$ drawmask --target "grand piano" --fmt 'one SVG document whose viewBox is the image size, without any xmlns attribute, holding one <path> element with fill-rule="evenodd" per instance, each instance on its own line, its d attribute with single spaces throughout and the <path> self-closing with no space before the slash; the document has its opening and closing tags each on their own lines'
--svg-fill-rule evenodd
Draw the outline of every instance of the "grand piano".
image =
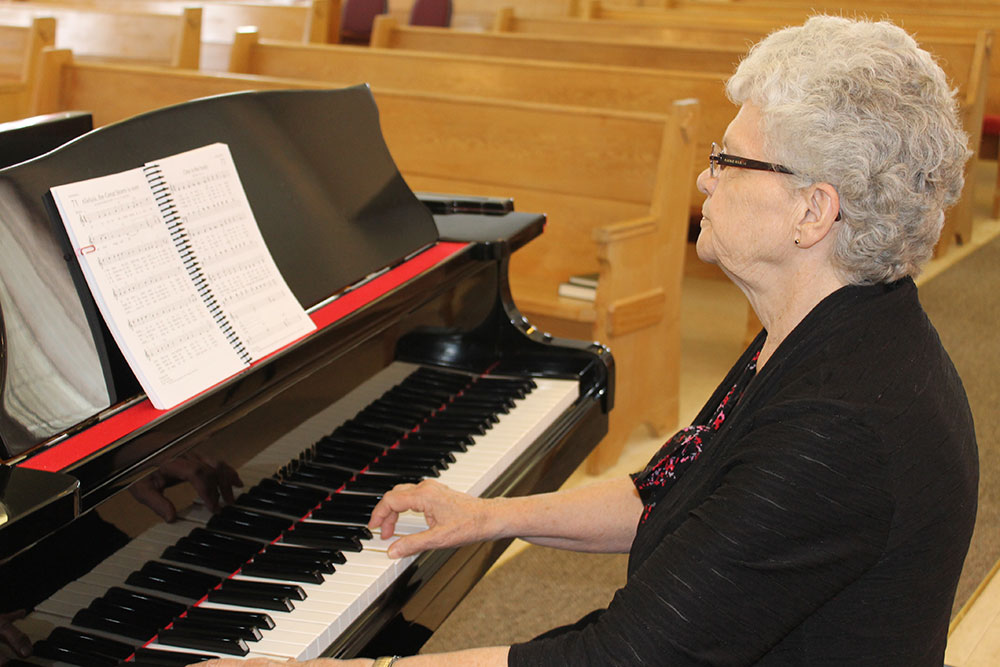
<svg viewBox="0 0 1000 667">
<path fill-rule="evenodd" d="M 366 86 L 337 90 L 239 93 L 189 102 L 94 130 L 40 157 L 0 170 L 0 525 L 0 560 L 10 563 L 60 530 L 70 529 L 161 464 L 192 449 L 211 446 L 239 469 L 245 485 L 234 504 L 213 515 L 195 503 L 175 523 L 155 525 L 37 605 L 27 621 L 36 642 L 31 664 L 102 666 L 124 662 L 171 667 L 213 656 L 309 658 L 415 653 L 507 545 L 474 545 L 390 561 L 382 541 L 362 527 L 373 503 L 393 484 L 431 477 L 480 496 L 518 495 L 557 488 L 604 435 L 613 401 L 613 359 L 598 343 L 558 339 L 534 328 L 513 304 L 506 279 L 509 255 L 543 231 L 544 216 L 514 211 L 511 201 L 463 196 L 413 195 L 393 163 L 379 131 L 377 110 Z M 156 411 L 146 399 L 97 312 L 46 194 L 51 186 L 117 172 L 216 141 L 229 145 L 262 234 L 287 283 L 317 326 L 316 331 L 172 410 Z M 403 531 L 421 528 L 417 515 L 400 521 Z M 76 560 L 80 544 L 60 558 Z"/>
</svg>

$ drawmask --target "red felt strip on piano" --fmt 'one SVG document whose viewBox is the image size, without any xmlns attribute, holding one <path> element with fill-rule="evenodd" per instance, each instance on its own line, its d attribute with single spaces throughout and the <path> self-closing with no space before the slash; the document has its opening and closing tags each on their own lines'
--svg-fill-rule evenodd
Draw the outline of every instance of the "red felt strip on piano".
<svg viewBox="0 0 1000 667">
<path fill-rule="evenodd" d="M 150 424 L 170 412 L 155 409 L 147 399 L 94 425 L 84 431 L 21 462 L 19 466 L 39 470 L 60 471 L 121 438 Z M 438 242 L 426 250 L 371 280 L 310 314 L 319 331 L 377 299 L 467 247 L 467 243 Z M 263 362 L 265 358 L 257 361 L 253 365 Z"/>
</svg>

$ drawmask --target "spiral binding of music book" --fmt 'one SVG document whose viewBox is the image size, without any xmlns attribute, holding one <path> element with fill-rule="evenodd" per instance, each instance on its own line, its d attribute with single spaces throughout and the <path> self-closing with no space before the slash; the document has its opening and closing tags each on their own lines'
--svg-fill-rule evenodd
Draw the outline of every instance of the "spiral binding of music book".
<svg viewBox="0 0 1000 667">
<path fill-rule="evenodd" d="M 113 336 L 154 407 L 166 410 L 200 393 L 313 330 L 315 326 L 284 282 L 261 236 L 227 145 L 214 144 L 150 162 L 135 169 L 50 189 L 91 293 Z"/>
<path fill-rule="evenodd" d="M 206 279 L 185 229 L 184 220 L 180 215 L 169 188 L 164 179 L 163 173 L 158 164 L 151 163 L 143 166 L 143 171 L 174 246 L 199 296 L 215 321 L 244 364 L 248 366 L 252 363 L 253 359 L 230 323 L 228 318 L 215 297 L 211 286 Z"/>
</svg>

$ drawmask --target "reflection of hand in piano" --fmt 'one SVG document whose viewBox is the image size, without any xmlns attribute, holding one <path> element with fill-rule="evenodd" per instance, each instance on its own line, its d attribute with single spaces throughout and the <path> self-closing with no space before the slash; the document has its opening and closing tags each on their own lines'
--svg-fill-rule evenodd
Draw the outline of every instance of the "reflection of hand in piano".
<svg viewBox="0 0 1000 667">
<path fill-rule="evenodd" d="M 190 483 L 200 499 L 209 510 L 216 512 L 220 507 L 220 500 L 225 504 L 232 504 L 234 500 L 233 487 L 241 488 L 243 483 L 235 469 L 225 462 L 214 462 L 194 452 L 189 452 L 161 466 L 152 473 L 130 487 L 130 491 L 137 500 L 151 509 L 167 522 L 173 522 L 177 516 L 176 506 L 163 494 L 164 490 L 176 484 L 185 482 Z"/>
<path fill-rule="evenodd" d="M 19 656 L 24 657 L 30 656 L 31 651 L 31 643 L 28 637 L 13 624 L 13 621 L 24 617 L 26 613 L 24 610 L 20 610 L 4 614 L 0 614 L 0 641 L 14 649 Z M 3 663 L 3 658 L 0 654 L 0 663 Z"/>
</svg>

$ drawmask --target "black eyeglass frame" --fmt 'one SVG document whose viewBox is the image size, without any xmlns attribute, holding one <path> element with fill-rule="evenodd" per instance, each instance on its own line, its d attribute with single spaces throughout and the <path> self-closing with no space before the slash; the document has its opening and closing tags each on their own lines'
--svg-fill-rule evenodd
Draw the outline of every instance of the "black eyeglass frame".
<svg viewBox="0 0 1000 667">
<path fill-rule="evenodd" d="M 717 143 L 711 142 L 712 150 L 709 156 L 710 174 L 711 178 L 717 178 L 716 165 L 723 166 L 731 166 L 739 168 L 754 170 L 771 171 L 784 174 L 794 175 L 793 171 L 782 165 L 775 163 L 771 163 L 727 154 L 720 152 Z M 842 218 L 842 212 L 838 210 L 835 220 L 839 222 Z"/>
<path fill-rule="evenodd" d="M 719 151 L 719 146 L 714 142 L 712 142 L 712 148 L 709 158 L 710 165 L 709 169 L 711 178 L 716 178 L 718 171 L 717 167 L 728 166 L 745 169 L 767 171 L 771 171 L 784 174 L 794 175 L 793 171 L 783 165 L 727 154 Z"/>
</svg>

